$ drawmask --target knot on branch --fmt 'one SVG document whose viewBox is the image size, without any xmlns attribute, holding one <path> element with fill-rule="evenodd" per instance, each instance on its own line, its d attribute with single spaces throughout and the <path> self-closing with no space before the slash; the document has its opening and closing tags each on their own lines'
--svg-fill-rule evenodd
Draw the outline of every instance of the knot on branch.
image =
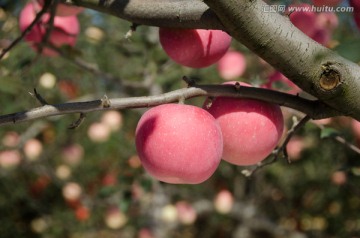
<svg viewBox="0 0 360 238">
<path fill-rule="evenodd" d="M 327 63 L 323 65 L 322 66 L 322 74 L 321 74 L 319 83 L 322 90 L 329 91 L 334 89 L 341 84 L 341 76 L 339 72 L 334 68 L 332 63 Z"/>
</svg>

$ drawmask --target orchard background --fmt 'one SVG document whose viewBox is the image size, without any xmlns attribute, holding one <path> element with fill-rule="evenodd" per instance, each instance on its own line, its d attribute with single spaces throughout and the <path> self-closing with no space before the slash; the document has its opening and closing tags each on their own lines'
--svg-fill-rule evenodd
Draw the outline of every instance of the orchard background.
<svg viewBox="0 0 360 238">
<path fill-rule="evenodd" d="M 55 116 L 12 125 L 1 125 L 0 133 L 0 237 L 196 237 L 300 237 L 360 237 L 360 160 L 360 124 L 352 118 L 343 116 L 308 122 L 295 133 L 286 146 L 290 163 L 283 158 L 273 161 L 273 155 L 259 165 L 241 167 L 222 162 L 212 177 L 203 183 L 196 185 L 176 185 L 160 182 L 150 177 L 142 168 L 135 146 L 135 127 L 146 108 L 139 108 L 86 113 L 86 117 L 79 120 L 79 114 Z M 226 81 L 219 75 L 217 64 L 205 68 L 195 69 L 178 65 L 167 56 L 159 43 L 158 28 L 153 26 L 136 25 L 108 14 L 87 8 L 77 16 L 81 28 L 75 47 L 62 46 L 58 57 L 50 57 L 37 54 L 23 39 L 4 55 L 0 64 L 0 114 L 4 115 L 41 106 L 42 99 L 51 104 L 57 104 L 72 101 L 87 101 L 106 97 L 115 98 L 156 95 L 187 87 L 182 77 L 194 78 L 197 84 L 220 84 Z M 356 63 L 360 62 L 360 43 L 359 24 L 354 21 L 355 12 L 336 12 L 333 17 L 338 23 L 327 22 L 318 33 L 321 37 L 311 36 L 340 55 Z M 246 61 L 245 72 L 235 80 L 290 93 L 299 93 L 302 97 L 311 98 L 308 94 L 301 92 L 280 75 L 275 69 L 233 38 L 230 50 L 241 52 Z M 0 47 L 5 50 L 21 33 L 18 22 L 19 13 L 28 1 L 0 0 Z M 285 133 L 304 117 L 304 113 L 282 106 L 286 126 Z M 205 96 L 185 100 L 186 104 L 202 106 Z M 267 1 L 272 4 L 289 5 L 292 1 Z M 349 1 L 340 1 L 339 6 L 349 6 Z M 77 128 L 69 129 L 75 122 Z M 305 24 L 304 32 L 311 25 Z M 313 5 L 312 1 L 300 1 Z M 300 23 L 309 17 L 300 18 Z M 266 161 L 271 163 L 267 166 L 263 166 Z M 299 52 L 292 52 L 294 58 Z"/>
</svg>

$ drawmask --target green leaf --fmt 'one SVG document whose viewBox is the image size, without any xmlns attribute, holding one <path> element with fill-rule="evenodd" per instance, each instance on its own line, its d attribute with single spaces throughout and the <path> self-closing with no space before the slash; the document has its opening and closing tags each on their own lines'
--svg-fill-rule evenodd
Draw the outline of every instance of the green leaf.
<svg viewBox="0 0 360 238">
<path fill-rule="evenodd" d="M 337 129 L 331 128 L 325 128 L 321 130 L 320 137 L 322 139 L 336 136 L 340 134 L 339 131 L 335 130 Z"/>
<path fill-rule="evenodd" d="M 334 50 L 342 56 L 354 62 L 360 62 L 360 43 L 359 39 L 354 38 L 356 39 L 343 40 Z"/>
</svg>

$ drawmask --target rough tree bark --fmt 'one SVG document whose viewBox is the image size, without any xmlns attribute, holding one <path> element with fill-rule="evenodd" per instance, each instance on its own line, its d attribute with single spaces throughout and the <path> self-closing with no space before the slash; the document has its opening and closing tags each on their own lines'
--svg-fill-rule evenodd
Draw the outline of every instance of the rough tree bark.
<svg viewBox="0 0 360 238">
<path fill-rule="evenodd" d="M 350 116 L 360 121 L 360 73 L 360 66 L 338 55 L 331 50 L 324 47 L 311 39 L 291 24 L 289 17 L 274 13 L 264 12 L 266 5 L 262 0 L 204 0 L 204 2 L 197 0 L 88 0 L 67 0 L 66 2 L 105 12 L 137 24 L 165 27 L 199 28 L 206 29 L 224 29 L 232 36 L 281 72 L 301 88 L 343 115 Z"/>
</svg>

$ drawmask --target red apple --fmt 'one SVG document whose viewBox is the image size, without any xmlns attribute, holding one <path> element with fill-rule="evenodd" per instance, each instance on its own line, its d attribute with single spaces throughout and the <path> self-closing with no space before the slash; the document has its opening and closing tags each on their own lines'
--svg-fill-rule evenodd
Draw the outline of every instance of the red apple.
<svg viewBox="0 0 360 238">
<path fill-rule="evenodd" d="M 69 16 L 76 15 L 80 13 L 84 10 L 84 8 L 71 5 L 63 4 L 64 3 L 59 3 L 56 8 L 56 13 L 54 13 L 58 16 Z M 40 7 L 43 7 L 44 1 L 45 0 L 38 0 Z"/>
<path fill-rule="evenodd" d="M 4 151 L 0 151 L 0 168 L 14 168 L 18 166 L 21 162 L 21 154 L 16 150 L 2 150 Z"/>
<path fill-rule="evenodd" d="M 304 3 L 300 3 L 302 4 L 295 4 L 291 5 L 288 9 L 293 11 L 290 15 L 290 19 L 293 24 L 299 29 L 307 35 L 310 36 L 314 33 L 315 29 L 316 17 L 316 13 L 312 11 L 311 10 L 311 5 Z"/>
<path fill-rule="evenodd" d="M 35 139 L 29 139 L 29 140 L 25 142 L 23 149 L 24 153 L 28 160 L 33 161 L 33 160 L 37 160 L 41 154 L 43 150 L 43 146 L 41 142 L 39 140 Z"/>
<path fill-rule="evenodd" d="M 78 221 L 84 221 L 88 220 L 90 216 L 90 209 L 83 205 L 81 205 L 79 206 L 75 209 L 75 216 Z"/>
<path fill-rule="evenodd" d="M 336 185 L 344 185 L 347 181 L 347 174 L 343 171 L 336 171 L 332 174 L 331 179 L 332 183 Z"/>
<path fill-rule="evenodd" d="M 49 38 L 49 43 L 53 44 L 54 46 L 59 47 L 63 45 L 75 46 L 77 36 L 80 30 L 78 19 L 74 16 L 70 16 L 68 17 L 54 17 L 54 27 L 51 32 Z M 46 26 L 50 18 L 50 14 L 45 14 L 42 18 L 32 29 L 25 37 L 25 40 L 31 44 L 32 48 L 37 49 L 37 44 L 41 43 L 43 38 L 46 34 Z M 35 18 L 37 13 L 36 5 L 32 3 L 28 3 L 23 9 L 20 14 L 19 21 L 20 31 L 25 31 Z M 42 53 L 47 56 L 55 56 L 58 54 L 51 49 L 45 48 Z"/>
<path fill-rule="evenodd" d="M 159 32 L 160 42 L 163 48 L 170 58 L 182 65 L 195 68 L 201 68 L 209 66 L 215 63 L 225 54 L 229 47 L 231 42 L 231 37 L 226 33 L 220 30 L 185 29 L 160 28 Z"/>
<path fill-rule="evenodd" d="M 17 146 L 20 140 L 20 137 L 18 133 L 14 131 L 9 131 L 3 136 L 2 140 L 2 144 L 7 147 L 13 147 Z"/>
<path fill-rule="evenodd" d="M 151 175 L 159 180 L 169 183 L 180 184 L 178 183 L 193 184 L 198 184 L 208 179 L 214 172 L 220 163 L 223 147 L 223 142 L 220 128 L 213 117 L 206 111 L 195 106 L 178 104 L 165 104 L 153 108 L 147 111 L 141 118 L 136 129 L 136 147 L 141 161 L 146 171 Z"/>
<path fill-rule="evenodd" d="M 61 152 L 61 157 L 64 162 L 70 165 L 75 166 L 79 164 L 83 158 L 84 156 L 84 150 L 82 146 L 78 144 L 69 144 L 64 147 Z"/>
<path fill-rule="evenodd" d="M 196 221 L 197 217 L 197 212 L 191 204 L 185 201 L 180 201 L 175 204 L 176 210 L 177 208 L 178 219 L 182 224 L 186 225 L 190 225 L 194 223 Z"/>
<path fill-rule="evenodd" d="M 81 187 L 78 183 L 73 182 L 69 182 L 65 184 L 62 189 L 62 194 L 66 201 L 75 201 L 79 200 L 83 192 L 83 191 Z"/>
<path fill-rule="evenodd" d="M 223 136 L 224 145 L 223 154 L 223 159 L 228 162 L 237 165 L 253 165 L 261 161 L 267 157 L 277 145 L 282 135 L 284 124 L 282 113 L 279 106 L 262 101 L 249 99 L 240 99 L 224 97 L 218 97 L 213 100 L 211 106 L 207 109 L 215 118 L 219 122 Z M 230 83 L 235 85 L 235 82 Z"/>
<path fill-rule="evenodd" d="M 87 133 L 89 138 L 94 142 L 101 143 L 106 142 L 109 138 L 111 133 L 111 129 L 105 124 L 99 122 L 95 122 L 90 125 L 90 126 Z"/>
<path fill-rule="evenodd" d="M 128 219 L 126 215 L 117 207 L 113 206 L 115 207 L 111 207 L 106 211 L 105 218 L 105 223 L 107 226 L 108 227 L 112 229 L 118 229 L 122 227 L 127 224 Z"/>
<path fill-rule="evenodd" d="M 298 136 L 295 136 L 291 138 L 291 140 L 287 143 L 286 147 L 288 155 L 291 160 L 297 160 L 301 158 L 301 154 L 303 150 L 305 147 L 304 139 L 302 137 Z"/>
<path fill-rule="evenodd" d="M 337 6 L 338 5 L 343 1 L 341 0 L 313 0 L 313 4 L 318 7 L 326 6 L 333 7 Z"/>
<path fill-rule="evenodd" d="M 243 54 L 239 52 L 235 51 L 229 51 L 218 61 L 217 68 L 219 74 L 223 79 L 228 80 L 233 80 L 236 78 L 241 76 L 245 72 L 246 66 L 246 60 Z"/>
<path fill-rule="evenodd" d="M 222 214 L 226 214 L 230 213 L 233 208 L 234 202 L 234 197 L 232 193 L 228 190 L 224 189 L 220 191 L 219 191 L 214 200 L 214 206 L 217 212 L 221 213 Z"/>
</svg>

